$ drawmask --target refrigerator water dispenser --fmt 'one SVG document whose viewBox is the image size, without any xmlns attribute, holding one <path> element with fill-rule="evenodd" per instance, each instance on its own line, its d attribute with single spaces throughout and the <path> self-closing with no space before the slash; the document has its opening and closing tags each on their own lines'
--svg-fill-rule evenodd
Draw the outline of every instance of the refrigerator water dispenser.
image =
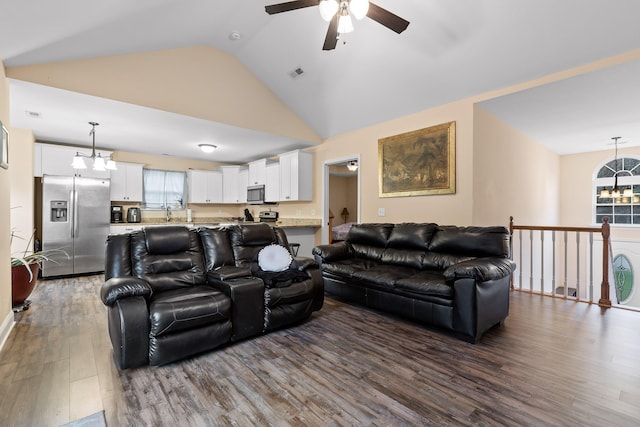
<svg viewBox="0 0 640 427">
<path fill-rule="evenodd" d="M 68 206 L 67 201 L 57 201 L 55 200 L 50 202 L 51 206 L 51 222 L 67 222 L 68 218 Z"/>
</svg>

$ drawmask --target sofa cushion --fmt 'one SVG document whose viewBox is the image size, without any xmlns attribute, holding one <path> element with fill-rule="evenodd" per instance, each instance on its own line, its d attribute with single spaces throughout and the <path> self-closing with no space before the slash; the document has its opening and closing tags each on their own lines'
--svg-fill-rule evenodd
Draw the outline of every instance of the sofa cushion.
<svg viewBox="0 0 640 427">
<path fill-rule="evenodd" d="M 143 229 L 148 253 L 154 255 L 165 255 L 188 251 L 190 247 L 190 230 L 183 226 L 165 226 L 161 227 L 146 227 Z"/>
<path fill-rule="evenodd" d="M 154 295 L 149 310 L 151 324 L 150 335 L 156 337 L 184 330 L 193 329 L 212 324 L 229 320 L 231 316 L 231 299 L 215 288 L 205 287 L 173 290 Z"/>
<path fill-rule="evenodd" d="M 314 290 L 311 278 L 303 281 L 293 283 L 286 287 L 277 287 L 265 289 L 264 296 L 265 308 L 273 307 L 286 305 L 312 299 Z"/>
<path fill-rule="evenodd" d="M 409 277 L 416 274 L 416 269 L 408 267 L 380 264 L 367 269 L 354 272 L 353 277 L 379 286 L 388 287 L 393 287 L 398 280 Z"/>
<path fill-rule="evenodd" d="M 259 269 L 258 260 L 258 255 L 261 249 L 265 246 L 276 243 L 276 237 L 273 231 L 269 225 L 264 223 L 249 225 L 235 226 L 229 227 L 230 239 L 235 260 L 235 265 L 239 267 L 249 266 L 253 273 Z"/>
<path fill-rule="evenodd" d="M 371 260 L 355 258 L 351 259 L 322 264 L 320 269 L 324 272 L 330 273 L 335 275 L 349 278 L 352 277 L 355 272 L 370 268 L 378 264 Z"/>
<path fill-rule="evenodd" d="M 462 254 L 475 257 L 509 257 L 509 243 L 510 237 L 508 229 L 500 226 L 488 227 L 476 227 L 438 226 L 435 234 L 429 246 L 429 251 L 441 253 L 458 254 Z"/>
<path fill-rule="evenodd" d="M 394 225 L 389 237 L 387 246 L 391 248 L 396 248 L 406 250 L 413 250 L 426 251 L 433 236 L 436 230 L 437 225 L 433 223 L 403 223 Z"/>
<path fill-rule="evenodd" d="M 455 255 L 443 253 L 430 252 L 426 252 L 424 255 L 422 268 L 429 270 L 444 270 L 452 265 L 470 260 L 475 259 L 475 257 L 463 255 Z"/>
<path fill-rule="evenodd" d="M 394 224 L 382 223 L 369 223 L 367 224 L 355 224 L 351 227 L 346 240 L 353 245 L 371 246 L 385 248 L 390 234 Z"/>
<path fill-rule="evenodd" d="M 422 271 L 409 277 L 397 280 L 394 286 L 399 290 L 401 290 L 422 295 L 442 297 L 449 298 L 453 298 L 453 287 L 447 283 L 442 273 L 437 271 Z"/>
<path fill-rule="evenodd" d="M 352 252 L 355 257 L 369 259 L 377 262 L 381 262 L 382 256 L 385 251 L 385 247 L 380 247 L 372 246 L 357 244 L 351 244 Z"/>
<path fill-rule="evenodd" d="M 206 271 L 210 271 L 223 266 L 234 266 L 235 262 L 229 236 L 228 230 L 223 228 L 209 228 L 203 227 L 198 230 L 202 243 L 205 256 L 206 265 Z"/>
<path fill-rule="evenodd" d="M 425 254 L 424 251 L 409 250 L 405 250 L 394 248 L 387 248 L 382 255 L 380 261 L 386 264 L 400 265 L 410 267 L 417 269 L 421 269 L 423 264 L 423 259 Z"/>
</svg>

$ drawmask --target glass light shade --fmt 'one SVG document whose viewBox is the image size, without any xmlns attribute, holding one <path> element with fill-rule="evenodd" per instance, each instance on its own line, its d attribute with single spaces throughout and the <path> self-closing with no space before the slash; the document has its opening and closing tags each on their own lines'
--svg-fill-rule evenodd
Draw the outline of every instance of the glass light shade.
<svg viewBox="0 0 640 427">
<path fill-rule="evenodd" d="M 326 21 L 329 22 L 333 17 L 339 9 L 339 5 L 337 0 L 322 0 L 319 5 L 319 9 L 321 17 Z"/>
<path fill-rule="evenodd" d="M 358 168 L 358 163 L 354 161 L 352 161 L 347 164 L 347 169 L 350 171 L 356 171 Z"/>
<path fill-rule="evenodd" d="M 633 192 L 632 188 L 628 187 L 630 188 L 626 188 L 623 193 L 623 196 L 629 198 L 633 197 Z"/>
<path fill-rule="evenodd" d="M 339 19 L 338 26 L 338 33 L 340 34 L 344 34 L 348 33 L 353 32 L 354 29 L 352 21 L 351 16 L 347 14 L 345 15 L 341 15 Z"/>
<path fill-rule="evenodd" d="M 350 0 L 349 7 L 350 11 L 356 19 L 360 20 L 366 17 L 368 11 L 369 5 L 369 0 Z"/>
<path fill-rule="evenodd" d="M 86 169 L 86 165 L 83 158 L 77 153 L 74 157 L 72 163 L 72 168 L 75 169 Z"/>
<path fill-rule="evenodd" d="M 610 192 L 606 189 L 602 189 L 599 195 L 600 198 L 610 198 L 611 196 Z"/>
<path fill-rule="evenodd" d="M 103 158 L 99 155 L 94 159 L 93 170 L 100 171 L 104 171 L 106 170 L 106 166 L 104 158 Z"/>
<path fill-rule="evenodd" d="M 117 170 L 117 167 L 116 162 L 111 159 L 107 160 L 105 167 L 108 170 Z"/>
<path fill-rule="evenodd" d="M 199 144 L 200 149 L 205 153 L 212 153 L 217 147 L 216 145 L 208 144 Z"/>
<path fill-rule="evenodd" d="M 615 187 L 612 192 L 612 193 L 611 197 L 615 198 L 619 198 L 621 195 L 620 191 L 618 187 Z"/>
</svg>

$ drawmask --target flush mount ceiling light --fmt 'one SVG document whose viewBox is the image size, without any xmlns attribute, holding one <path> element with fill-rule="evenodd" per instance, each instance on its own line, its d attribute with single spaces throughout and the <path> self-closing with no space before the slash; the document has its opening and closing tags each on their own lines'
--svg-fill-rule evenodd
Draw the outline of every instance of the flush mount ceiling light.
<svg viewBox="0 0 640 427">
<path fill-rule="evenodd" d="M 358 167 L 358 162 L 354 160 L 355 161 L 350 161 L 347 163 L 347 167 L 349 171 L 357 171 Z"/>
<path fill-rule="evenodd" d="M 265 6 L 265 11 L 269 14 L 276 14 L 314 6 L 319 6 L 319 10 L 321 17 L 326 21 L 330 23 L 326 35 L 323 50 L 332 50 L 336 48 L 338 38 L 343 34 L 349 33 L 354 30 L 352 16 L 358 20 L 368 17 L 386 27 L 399 34 L 405 30 L 409 24 L 408 21 L 367 0 L 295 0 L 287 2 L 269 5 Z"/>
<path fill-rule="evenodd" d="M 216 145 L 210 144 L 199 144 L 200 149 L 205 153 L 212 153 L 217 147 Z"/>
<path fill-rule="evenodd" d="M 613 137 L 615 147 L 614 166 L 615 164 L 614 179 L 614 185 L 611 191 L 605 188 L 601 190 L 600 194 L 600 198 L 612 198 L 616 199 L 622 197 L 633 197 L 633 191 L 631 187 L 626 188 L 621 194 L 620 188 L 618 186 L 618 175 L 621 173 L 626 173 L 632 175 L 630 171 L 622 169 L 618 164 L 618 140 L 622 137 Z"/>
<path fill-rule="evenodd" d="M 95 127 L 100 124 L 96 122 L 89 122 L 92 128 L 89 134 L 92 136 L 92 153 L 89 155 L 83 153 L 77 152 L 72 161 L 72 167 L 75 169 L 86 169 L 87 167 L 84 161 L 85 158 L 91 159 L 93 163 L 92 169 L 97 171 L 116 170 L 117 168 L 116 162 L 109 157 L 108 159 L 103 158 L 100 153 L 96 154 L 95 143 Z"/>
</svg>

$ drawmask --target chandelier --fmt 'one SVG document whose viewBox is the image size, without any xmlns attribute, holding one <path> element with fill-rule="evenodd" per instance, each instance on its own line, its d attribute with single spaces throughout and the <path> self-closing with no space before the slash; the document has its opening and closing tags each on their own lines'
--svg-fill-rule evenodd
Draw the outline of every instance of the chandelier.
<svg viewBox="0 0 640 427">
<path fill-rule="evenodd" d="M 337 33 L 342 34 L 351 33 L 354 29 L 351 15 L 360 20 L 366 16 L 369 8 L 369 0 L 322 0 L 319 5 L 319 10 L 322 17 L 327 22 L 331 21 L 337 12 L 339 14 L 338 27 Z"/>
<path fill-rule="evenodd" d="M 625 188 L 622 193 L 618 185 L 618 175 L 621 173 L 626 173 L 632 175 L 630 171 L 622 169 L 619 169 L 618 162 L 618 140 L 622 137 L 613 137 L 615 148 L 614 165 L 615 163 L 614 181 L 614 185 L 611 191 L 605 188 L 601 190 L 600 194 L 600 198 L 620 198 L 621 196 L 626 197 L 633 197 L 633 191 L 631 187 Z"/>
<path fill-rule="evenodd" d="M 97 171 L 116 170 L 117 168 L 116 162 L 110 158 L 108 159 L 103 158 L 100 153 L 96 154 L 95 143 L 95 127 L 100 124 L 96 122 L 89 122 L 92 128 L 89 134 L 92 136 L 92 153 L 89 155 L 83 153 L 77 152 L 73 159 L 72 166 L 75 169 L 86 169 L 87 167 L 84 160 L 85 158 L 93 160 L 92 169 Z"/>
</svg>

